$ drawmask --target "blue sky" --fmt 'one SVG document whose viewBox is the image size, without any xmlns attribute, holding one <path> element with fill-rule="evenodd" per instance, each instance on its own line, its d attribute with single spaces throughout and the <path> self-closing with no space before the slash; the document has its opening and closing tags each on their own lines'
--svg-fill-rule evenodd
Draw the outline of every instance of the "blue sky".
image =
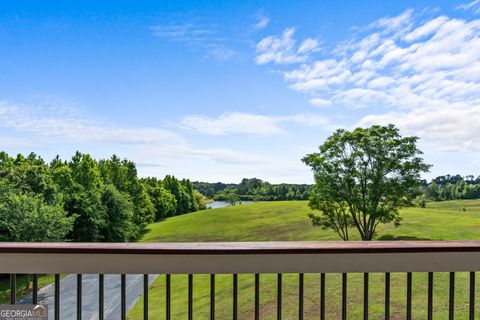
<svg viewBox="0 0 480 320">
<path fill-rule="evenodd" d="M 243 177 L 256 177 L 273 182 L 312 182 L 311 172 L 299 161 L 305 154 L 313 152 L 334 129 L 393 123 L 406 135 L 417 135 L 426 160 L 434 166 L 426 178 L 449 173 L 480 174 L 480 8 L 480 0 L 450 1 L 352 1 L 345 1 L 85 1 L 0 1 L 0 148 L 12 154 L 35 152 L 48 160 L 58 154 L 68 159 L 77 149 L 102 159 L 114 154 L 136 161 L 141 176 L 173 174 L 195 180 L 237 182 Z"/>
</svg>

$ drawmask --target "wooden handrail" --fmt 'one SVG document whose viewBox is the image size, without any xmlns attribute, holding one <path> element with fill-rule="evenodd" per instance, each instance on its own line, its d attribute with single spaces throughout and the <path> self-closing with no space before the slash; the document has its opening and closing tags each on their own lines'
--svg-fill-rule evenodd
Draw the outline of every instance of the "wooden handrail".
<svg viewBox="0 0 480 320">
<path fill-rule="evenodd" d="M 0 253 L 34 253 L 57 254 L 138 254 L 161 255 L 165 254 L 182 255 L 213 254 L 343 254 L 366 253 L 402 253 L 441 252 L 480 252 L 480 241 L 348 241 L 283 241 L 281 242 L 189 242 L 139 243 L 87 243 L 59 242 L 0 242 Z"/>
<path fill-rule="evenodd" d="M 141 273 L 145 274 L 166 273 L 200 274 L 217 273 L 290 273 L 345 272 L 425 272 L 476 271 L 480 270 L 480 241 L 401 241 L 337 242 L 323 241 L 321 242 L 236 242 L 214 243 L 136 243 L 125 244 L 115 243 L 0 243 L 0 273 L 115 273 L 126 274 Z"/>
</svg>

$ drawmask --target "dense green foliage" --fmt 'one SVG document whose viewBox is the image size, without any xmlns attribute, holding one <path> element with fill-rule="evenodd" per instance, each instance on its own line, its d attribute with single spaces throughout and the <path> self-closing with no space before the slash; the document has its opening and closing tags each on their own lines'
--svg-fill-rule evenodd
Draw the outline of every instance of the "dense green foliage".
<svg viewBox="0 0 480 320">
<path fill-rule="evenodd" d="M 334 230 L 345 240 L 349 239 L 348 228 L 355 228 L 359 233 L 362 240 L 372 240 L 374 236 L 378 225 L 392 222 L 396 225 L 400 224 L 399 207 L 411 205 L 415 194 L 414 190 L 421 186 L 420 174 L 427 171 L 430 166 L 424 163 L 420 156 L 422 152 L 416 148 L 417 137 L 402 137 L 395 125 L 381 126 L 375 125 L 368 128 L 358 128 L 350 132 L 342 129 L 336 130 L 319 148 L 319 152 L 307 155 L 303 160 L 314 172 L 315 185 L 309 201 L 310 208 L 320 210 L 320 216 L 311 215 L 313 224 Z"/>
<path fill-rule="evenodd" d="M 72 228 L 75 216 L 67 217 L 66 213 L 62 207 L 57 203 L 51 204 L 46 204 L 40 197 L 28 194 L 17 194 L 12 190 L 6 190 L 2 192 L 0 199 L 0 241 L 62 241 Z"/>
<path fill-rule="evenodd" d="M 434 179 L 428 184 L 424 182 L 424 194 L 426 199 L 436 201 L 463 199 L 480 199 L 480 175 L 476 178 L 472 175 L 464 177 L 457 175 L 447 175 L 445 176 L 440 176 Z"/>
<path fill-rule="evenodd" d="M 238 184 L 233 184 L 198 182 L 193 182 L 194 188 L 208 198 L 218 200 L 230 202 L 232 198 L 232 191 L 236 194 L 239 200 L 266 201 L 289 200 L 305 200 L 309 197 L 311 186 L 306 184 L 271 184 L 256 178 L 249 179 L 245 178 Z"/>
<path fill-rule="evenodd" d="M 139 179 L 134 162 L 121 159 L 114 155 L 110 159 L 97 161 L 89 155 L 78 152 L 68 161 L 61 160 L 58 156 L 48 164 L 33 152 L 26 157 L 19 155 L 12 157 L 1 151 L 0 156 L 0 241 L 95 241 L 122 242 L 134 240 L 141 235 L 146 225 L 170 216 L 192 212 L 205 208 L 205 198 L 195 191 L 190 180 L 179 180 L 172 176 L 168 176 L 163 180 L 153 178 Z"/>
</svg>

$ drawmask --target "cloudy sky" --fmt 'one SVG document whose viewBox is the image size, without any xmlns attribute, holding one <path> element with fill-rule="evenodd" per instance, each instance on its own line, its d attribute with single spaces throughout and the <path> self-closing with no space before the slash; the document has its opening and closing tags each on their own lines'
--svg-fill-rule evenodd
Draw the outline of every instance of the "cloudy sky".
<svg viewBox="0 0 480 320">
<path fill-rule="evenodd" d="M 311 172 L 299 161 L 305 154 L 313 152 L 334 129 L 395 123 L 404 135 L 418 135 L 425 159 L 434 166 L 426 178 L 444 174 L 480 174 L 480 0 L 444 1 L 242 1 L 177 1 L 5 1 L 0 2 L 0 148 L 12 154 L 35 152 L 48 160 L 58 154 L 67 159 L 77 150 L 102 158 L 115 154 L 136 161 L 142 176 L 173 174 L 195 180 L 237 182 L 243 177 L 256 177 L 274 182 L 312 182 Z"/>
</svg>

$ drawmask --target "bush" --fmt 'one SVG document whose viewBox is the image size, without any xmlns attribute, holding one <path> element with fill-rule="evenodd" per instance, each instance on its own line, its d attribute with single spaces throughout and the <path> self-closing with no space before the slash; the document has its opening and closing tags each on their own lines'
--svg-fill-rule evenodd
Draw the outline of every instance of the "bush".
<svg viewBox="0 0 480 320">
<path fill-rule="evenodd" d="M 67 214 L 60 204 L 49 205 L 44 203 L 43 200 L 38 197 L 25 194 L 16 194 L 13 192 L 2 193 L 0 208 L 0 241 L 30 241 L 34 242 L 51 241 L 64 241 L 65 237 L 73 228 L 75 216 L 67 217 Z"/>
</svg>

